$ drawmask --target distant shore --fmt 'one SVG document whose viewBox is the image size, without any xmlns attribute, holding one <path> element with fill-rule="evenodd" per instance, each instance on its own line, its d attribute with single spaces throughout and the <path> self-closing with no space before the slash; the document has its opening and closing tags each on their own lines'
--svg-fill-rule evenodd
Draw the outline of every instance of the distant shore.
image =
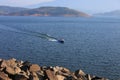
<svg viewBox="0 0 120 80">
<path fill-rule="evenodd" d="M 13 58 L 8 60 L 2 59 L 0 59 L 0 80 L 110 80 L 102 77 L 100 77 L 96 76 L 88 74 L 87 74 L 81 70 L 77 70 L 74 72 L 70 71 L 70 70 L 64 67 L 54 66 L 56 67 L 48 66 L 42 66 L 42 67 L 37 64 L 33 64 L 27 61 L 23 62 L 25 61 L 19 61 Z"/>
</svg>

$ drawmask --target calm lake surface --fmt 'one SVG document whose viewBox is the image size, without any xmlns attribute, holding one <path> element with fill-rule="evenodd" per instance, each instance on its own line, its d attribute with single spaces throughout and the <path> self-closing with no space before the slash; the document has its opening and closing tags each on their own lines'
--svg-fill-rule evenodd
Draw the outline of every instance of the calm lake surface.
<svg viewBox="0 0 120 80">
<path fill-rule="evenodd" d="M 120 20 L 118 17 L 117 19 L 113 18 L 78 18 L 52 17 L 0 17 L 0 58 L 8 59 L 12 57 L 13 57 L 19 60 L 23 60 L 25 61 L 27 60 L 33 63 L 36 63 L 42 66 L 44 65 L 51 66 L 63 66 L 68 68 L 73 71 L 78 69 L 82 69 L 84 72 L 100 76 L 109 78 L 115 80 L 120 79 Z M 37 33 L 44 33 L 60 39 L 64 37 L 66 43 L 62 44 L 56 42 L 52 42 L 33 35 L 30 35 L 19 33 L 19 31 L 30 32 L 30 34 Z"/>
</svg>

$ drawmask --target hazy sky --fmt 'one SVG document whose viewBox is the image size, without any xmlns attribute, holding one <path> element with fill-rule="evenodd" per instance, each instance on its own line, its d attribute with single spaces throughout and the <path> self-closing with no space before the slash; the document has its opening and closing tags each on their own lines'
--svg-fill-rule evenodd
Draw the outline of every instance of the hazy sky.
<svg viewBox="0 0 120 80">
<path fill-rule="evenodd" d="M 114 10 L 118 10 L 119 9 L 120 11 L 120 0 L 0 0 L 0 5 L 12 6 L 19 7 L 27 7 L 32 8 L 44 6 L 58 6 L 67 7 L 79 10 L 80 11 L 86 12 L 89 13 L 95 13 L 102 12 L 106 12 Z"/>
</svg>

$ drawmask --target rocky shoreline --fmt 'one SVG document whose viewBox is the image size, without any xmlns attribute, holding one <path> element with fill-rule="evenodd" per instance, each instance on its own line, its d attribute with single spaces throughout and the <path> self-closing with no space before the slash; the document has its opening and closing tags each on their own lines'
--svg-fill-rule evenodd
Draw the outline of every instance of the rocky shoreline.
<svg viewBox="0 0 120 80">
<path fill-rule="evenodd" d="M 42 66 L 42 67 L 37 64 L 31 64 L 30 62 L 26 61 L 19 61 L 13 58 L 8 60 L 2 59 L 0 59 L 0 80 L 110 80 L 105 78 L 104 78 L 88 74 L 85 73 L 81 70 L 77 70 L 74 72 L 73 72 L 66 68 L 57 66 L 53 67 L 52 66 L 46 67 L 48 66 Z"/>
</svg>

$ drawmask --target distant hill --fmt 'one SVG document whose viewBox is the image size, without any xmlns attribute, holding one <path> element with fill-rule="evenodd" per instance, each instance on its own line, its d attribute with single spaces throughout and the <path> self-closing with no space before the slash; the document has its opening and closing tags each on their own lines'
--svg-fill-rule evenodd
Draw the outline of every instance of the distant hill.
<svg viewBox="0 0 120 80">
<path fill-rule="evenodd" d="M 17 12 L 25 10 L 29 10 L 26 8 L 14 7 L 4 6 L 0 6 L 0 15 L 9 14 L 10 13 Z"/>
<path fill-rule="evenodd" d="M 24 7 L 22 11 L 20 8 L 20 10 L 12 12 L 8 11 L 8 13 L 6 14 L 3 15 L 5 16 L 69 16 L 67 17 L 72 16 L 85 17 L 89 17 L 91 16 L 87 14 L 83 12 L 82 12 L 72 9 L 70 9 L 66 7 L 39 7 L 41 8 L 29 9 L 24 9 Z"/>
<path fill-rule="evenodd" d="M 95 14 L 95 15 L 100 16 L 120 16 L 120 10 L 114 10 L 116 11 L 107 12 Z"/>
</svg>

